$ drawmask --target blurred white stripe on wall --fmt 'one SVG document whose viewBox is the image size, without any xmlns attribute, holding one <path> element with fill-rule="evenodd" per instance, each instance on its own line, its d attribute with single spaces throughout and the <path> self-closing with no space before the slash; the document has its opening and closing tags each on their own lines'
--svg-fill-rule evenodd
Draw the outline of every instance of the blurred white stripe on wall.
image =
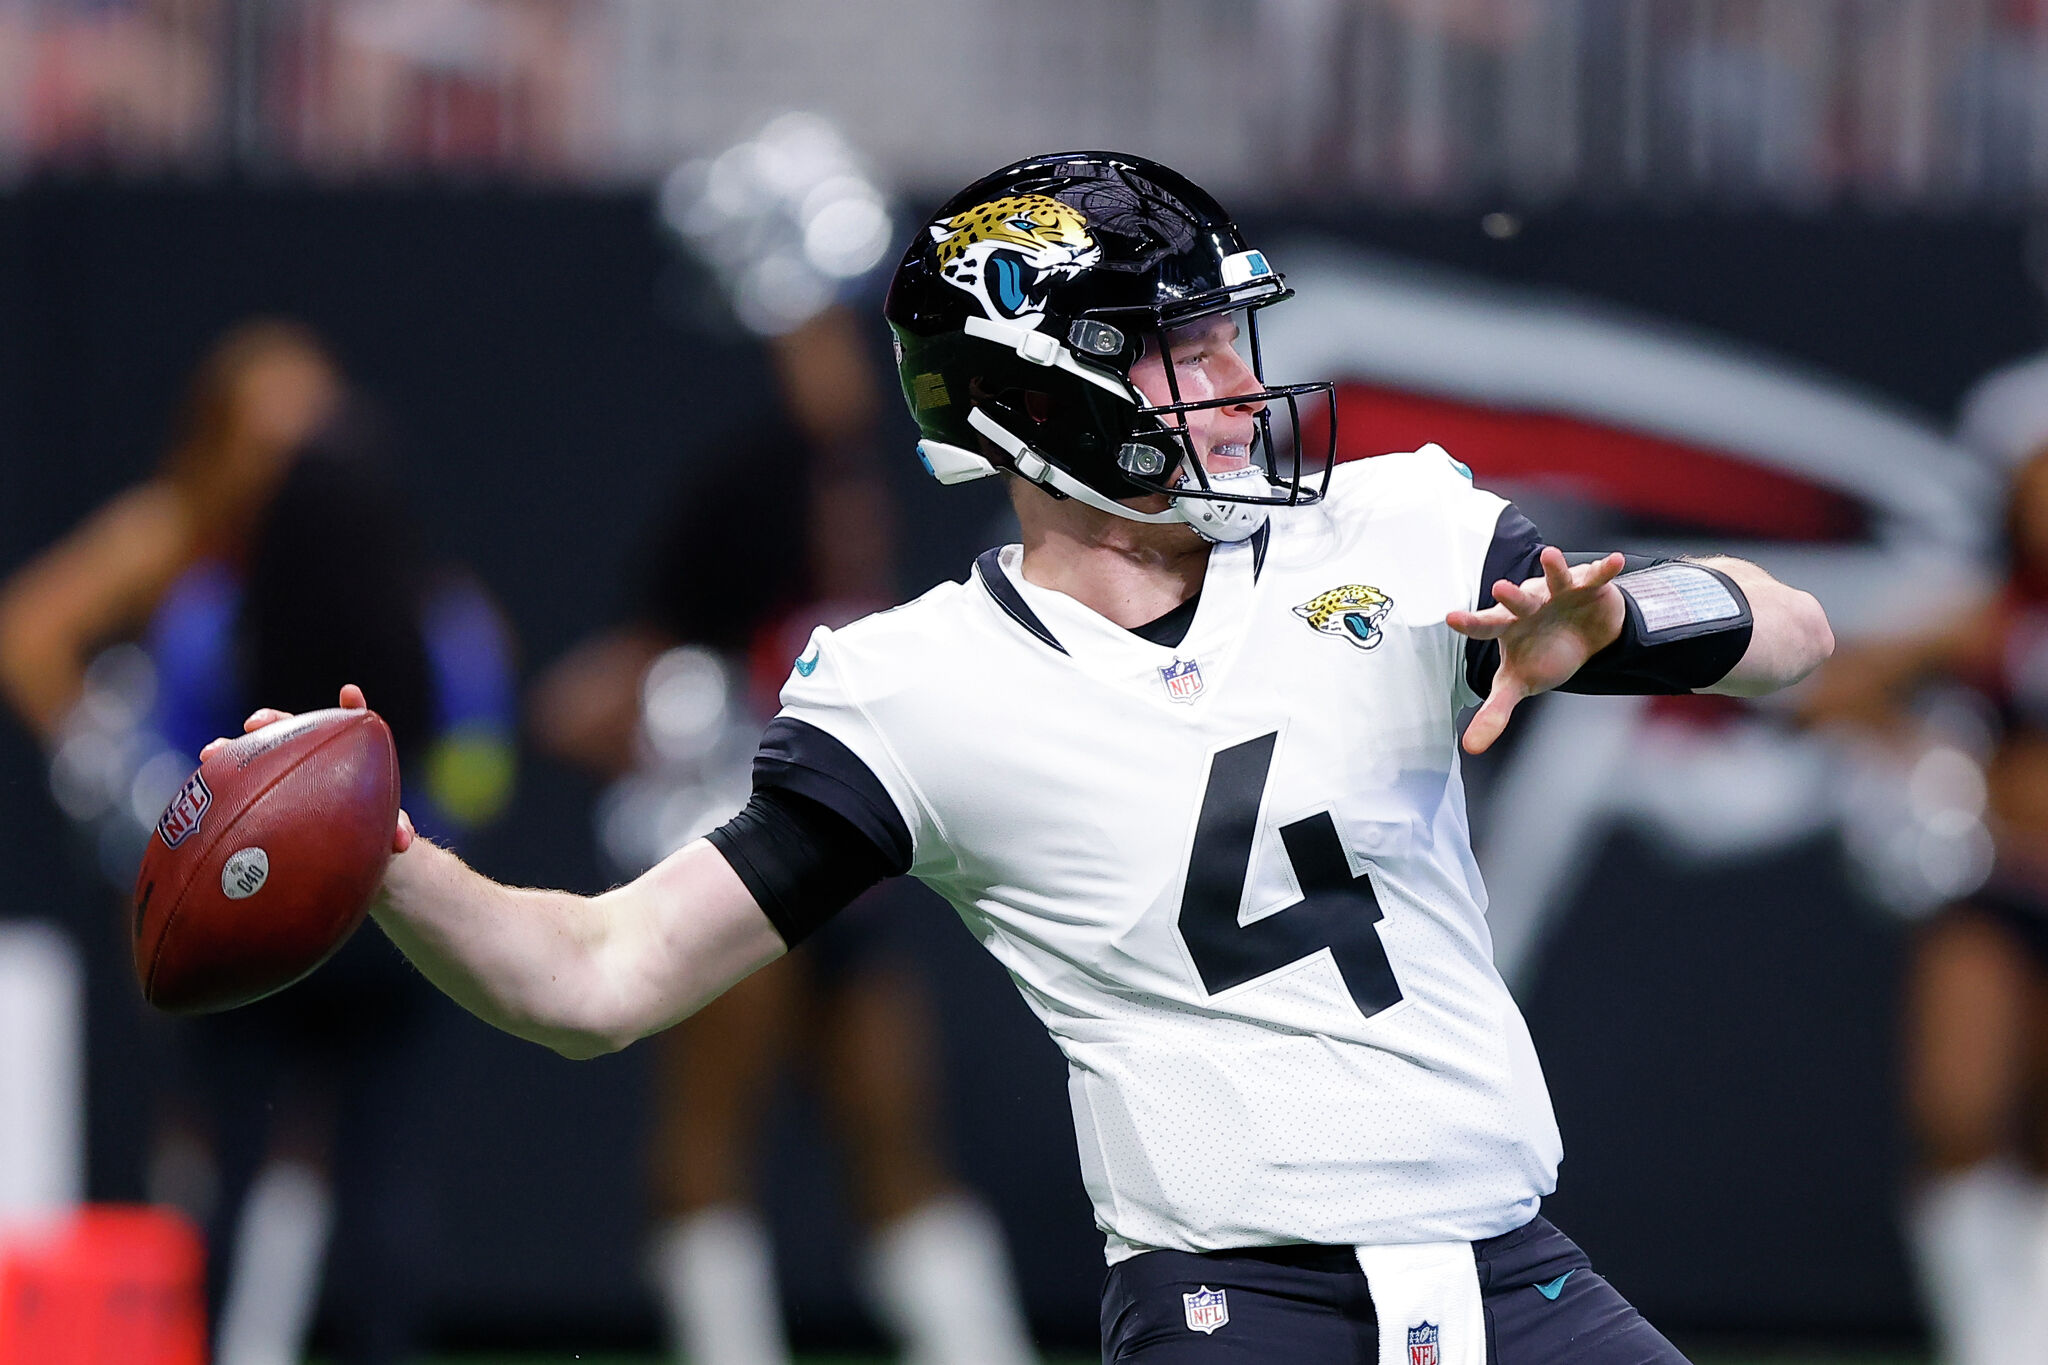
<svg viewBox="0 0 2048 1365">
<path fill-rule="evenodd" d="M 1424 396 L 1451 413 L 1494 413 L 1474 448 L 1440 437 L 1492 491 L 1515 499 L 1562 545 L 1663 554 L 1737 553 L 1820 599 L 1839 638 L 1888 636 L 1990 591 L 2001 479 L 1988 461 L 1914 414 L 1838 379 L 1717 335 L 1545 289 L 1497 284 L 1332 243 L 1296 238 L 1267 248 L 1300 295 L 1262 323 L 1272 377 L 1337 381 L 1340 429 L 1376 433 L 1376 407 Z M 1838 826 L 1872 901 L 1902 913 L 1918 913 L 1974 889 L 1989 871 L 1989 841 L 1975 811 L 1911 796 L 1916 767 L 1973 761 L 1935 728 L 1902 737 L 1907 759 L 1845 751 L 1827 737 L 1779 722 L 1772 699 L 1720 716 L 1661 709 L 1648 698 L 1557 696 L 1517 712 L 1518 743 L 1495 756 L 1496 778 L 1472 806 L 1495 961 L 1512 988 L 1527 993 L 1540 973 L 1545 945 L 1615 827 L 1648 832 L 1666 856 L 1682 863 L 1751 860 Z M 1657 530 L 1631 529 L 1625 471 L 1490 464 L 1510 448 L 1546 449 L 1545 422 L 1569 417 L 1580 431 L 1656 438 L 1629 458 L 1668 481 L 1687 456 L 1709 455 L 1720 469 L 1770 470 L 1781 488 L 1825 492 L 1858 508 L 1856 532 L 1712 534 L 1726 481 L 1706 482 L 1691 509 L 1660 511 Z M 2017 393 L 2000 406 L 2005 429 L 2048 429 L 2048 401 L 2034 406 Z"/>
<path fill-rule="evenodd" d="M 70 939 L 52 926 L 29 922 L 0 922 L 0 1230 L 62 1216 L 82 1199 L 84 1190 L 83 991 L 80 958 Z"/>
</svg>

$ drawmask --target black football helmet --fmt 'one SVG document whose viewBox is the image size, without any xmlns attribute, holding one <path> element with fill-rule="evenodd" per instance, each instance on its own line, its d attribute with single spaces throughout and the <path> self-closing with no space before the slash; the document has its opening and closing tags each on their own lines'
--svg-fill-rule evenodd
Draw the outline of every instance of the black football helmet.
<svg viewBox="0 0 2048 1365">
<path fill-rule="evenodd" d="M 981 179 L 952 198 L 914 238 L 893 277 L 886 303 L 905 397 L 921 431 L 920 458 L 941 483 L 963 482 L 1010 470 L 1051 491 L 1134 521 L 1188 523 L 1211 541 L 1241 541 L 1262 525 L 1271 507 L 1312 504 L 1326 489 L 1335 445 L 1334 387 L 1328 382 L 1272 386 L 1264 379 L 1255 314 L 1292 293 L 1211 196 L 1175 171 L 1143 158 L 1100 150 L 1032 157 Z M 1253 377 L 1250 391 L 1183 400 L 1173 350 L 1178 339 L 1216 340 L 1215 320 L 1227 313 L 1238 326 L 1234 342 Z M 1201 410 L 1257 404 L 1249 459 L 1215 462 L 1245 467 L 1212 472 L 1198 452 L 1186 418 Z M 1171 402 L 1153 403 L 1132 383 L 1132 367 L 1149 353 L 1160 357 Z M 1121 500 L 1160 494 L 1172 500 L 1163 512 L 1141 512 Z M 1303 451 L 1305 427 L 1315 432 L 1317 451 Z"/>
</svg>

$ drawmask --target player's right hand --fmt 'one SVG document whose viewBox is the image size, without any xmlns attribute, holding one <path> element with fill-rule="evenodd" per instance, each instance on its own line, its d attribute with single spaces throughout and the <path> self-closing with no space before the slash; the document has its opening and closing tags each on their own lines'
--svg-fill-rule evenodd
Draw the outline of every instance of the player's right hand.
<svg viewBox="0 0 2048 1365">
<path fill-rule="evenodd" d="M 254 711 L 245 719 L 243 729 L 246 734 L 292 717 L 295 713 L 265 707 Z M 393 836 L 392 850 L 394 854 L 406 852 L 417 835 L 406 811 L 400 808 Z M 366 695 L 358 685 L 350 683 L 342 686 L 339 692 L 338 705 L 343 709 L 367 709 Z M 232 741 L 227 737 L 219 737 L 205 745 L 199 754 L 202 762 L 220 746 Z"/>
</svg>

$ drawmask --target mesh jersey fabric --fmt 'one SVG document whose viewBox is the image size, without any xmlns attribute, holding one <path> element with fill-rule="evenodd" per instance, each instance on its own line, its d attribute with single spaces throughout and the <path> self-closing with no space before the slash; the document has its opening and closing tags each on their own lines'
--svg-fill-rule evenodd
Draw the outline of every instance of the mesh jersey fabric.
<svg viewBox="0 0 2048 1365">
<path fill-rule="evenodd" d="M 1472 700 L 1464 640 L 1442 623 L 1451 608 L 1473 608 L 1505 502 L 1478 489 L 1442 450 L 1431 447 L 1340 467 L 1324 504 L 1274 516 L 1270 536 L 1214 548 L 1195 619 L 1177 646 L 1156 645 L 1021 577 L 1016 547 L 982 560 L 973 578 L 839 630 L 819 629 L 783 691 L 784 716 L 831 735 L 875 775 L 910 835 L 909 870 L 944 896 L 1013 979 L 1066 1056 L 1082 1172 L 1113 1262 L 1141 1250 L 1478 1240 L 1525 1224 L 1554 1184 L 1562 1146 L 1528 1030 L 1493 965 L 1459 775 L 1456 713 Z"/>
</svg>

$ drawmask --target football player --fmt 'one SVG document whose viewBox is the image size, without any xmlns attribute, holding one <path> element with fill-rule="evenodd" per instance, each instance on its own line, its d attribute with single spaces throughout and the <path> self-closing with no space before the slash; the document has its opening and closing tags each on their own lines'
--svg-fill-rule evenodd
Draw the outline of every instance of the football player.
<svg viewBox="0 0 2048 1365">
<path fill-rule="evenodd" d="M 1736 559 L 1643 563 L 1610 553 L 1576 565 L 1437 446 L 1334 468 L 1330 385 L 1271 386 L 1262 375 L 1256 316 L 1290 291 L 1209 195 L 1163 165 L 1089 151 L 1026 160 L 969 186 L 920 229 L 895 274 L 886 308 L 927 468 L 943 482 L 1006 477 L 1023 542 L 982 555 L 967 580 L 808 641 L 759 748 L 752 801 L 732 821 L 625 886 L 594 898 L 498 886 L 399 825 L 377 920 L 436 983 L 487 1021 L 576 1057 L 605 1052 L 672 1024 L 801 939 L 872 882 L 907 871 L 938 890 L 1010 973 L 1067 1058 L 1081 1168 L 1112 1262 L 1101 1309 L 1104 1357 L 1116 1361 L 1644 1362 L 1681 1358 L 1539 1213 L 1562 1149 L 1530 1035 L 1493 966 L 1460 785 L 1457 716 L 1476 702 L 1462 744 L 1485 750 L 1523 697 L 1544 690 L 1763 693 L 1798 680 L 1833 648 L 1819 604 Z"/>
</svg>

